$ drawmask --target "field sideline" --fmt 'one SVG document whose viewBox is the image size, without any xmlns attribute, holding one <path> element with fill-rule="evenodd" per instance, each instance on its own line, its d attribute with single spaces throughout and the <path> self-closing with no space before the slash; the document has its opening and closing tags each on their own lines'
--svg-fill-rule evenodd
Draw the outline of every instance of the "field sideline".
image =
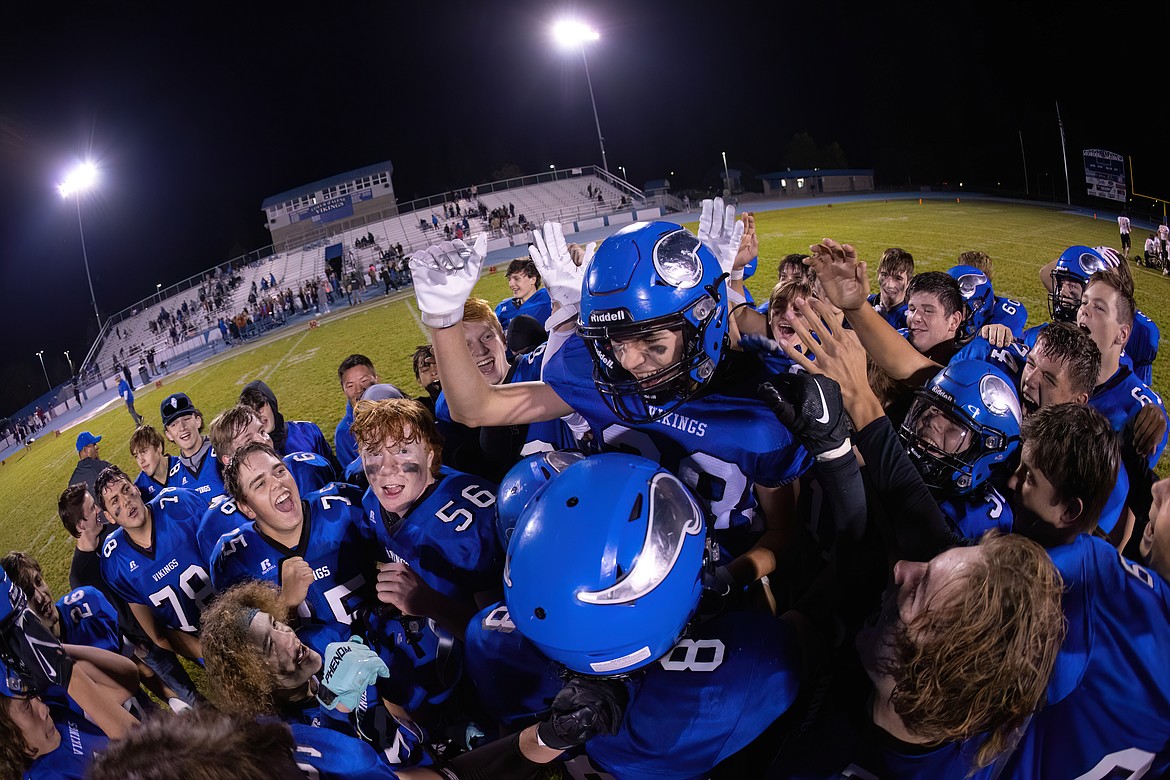
<svg viewBox="0 0 1170 780">
<path fill-rule="evenodd" d="M 973 200 L 945 201 L 890 200 L 804 207 L 759 213 L 760 267 L 748 285 L 758 300 L 767 296 L 780 258 L 827 237 L 855 244 L 862 258 L 871 261 L 870 278 L 876 278 L 876 259 L 887 246 L 899 246 L 914 254 L 917 270 L 946 270 L 963 250 L 981 249 L 993 257 L 995 292 L 1020 300 L 1029 308 L 1029 326 L 1048 319 L 1047 300 L 1036 271 L 1070 244 L 1118 246 L 1116 223 L 1044 207 Z M 371 357 L 383 380 L 394 383 L 410 396 L 420 393 L 411 371 L 410 356 L 416 346 L 428 340 L 417 317 L 413 295 L 408 294 L 321 319 L 321 327 L 311 330 L 304 324 L 271 341 L 230 350 L 206 362 L 164 378 L 164 388 L 142 388 L 135 403 L 148 422 L 161 429 L 158 405 L 168 392 L 186 391 L 204 414 L 205 425 L 219 411 L 233 404 L 245 383 L 260 378 L 273 388 L 285 418 L 317 421 L 330 440 L 345 407 L 336 378 L 337 364 L 347 355 L 358 351 Z M 46 580 L 56 597 L 65 594 L 73 545 L 56 516 L 56 501 L 76 462 L 74 439 L 83 428 L 102 436 L 101 456 L 135 476 L 138 470 L 125 445 L 134 427 L 121 402 L 54 439 L 48 435 L 0 465 L 0 499 L 5 510 L 0 519 L 0 554 L 21 549 L 41 560 Z M 1162 326 L 1170 322 L 1170 279 L 1130 264 L 1136 280 L 1139 307 Z M 501 266 L 498 273 L 484 275 L 475 290 L 494 305 L 508 294 Z M 1165 358 L 1154 365 L 1154 389 L 1161 394 L 1169 384 Z M 1143 244 L 1147 231 L 1137 229 L 1132 236 L 1135 249 Z"/>
</svg>

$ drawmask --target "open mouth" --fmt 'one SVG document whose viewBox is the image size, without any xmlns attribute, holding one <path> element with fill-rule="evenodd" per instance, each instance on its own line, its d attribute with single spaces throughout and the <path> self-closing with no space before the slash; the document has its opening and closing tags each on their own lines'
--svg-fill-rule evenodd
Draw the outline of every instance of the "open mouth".
<svg viewBox="0 0 1170 780">
<path fill-rule="evenodd" d="M 1020 399 L 1022 410 L 1025 416 L 1032 414 L 1040 408 L 1039 402 L 1035 401 L 1031 398 L 1022 394 Z"/>
<path fill-rule="evenodd" d="M 477 369 L 485 376 L 493 374 L 495 369 L 495 359 L 490 357 L 477 362 Z"/>
<path fill-rule="evenodd" d="M 278 497 L 274 504 L 276 509 L 281 512 L 289 512 L 292 508 L 292 501 L 291 492 L 286 490 Z"/>
<path fill-rule="evenodd" d="M 307 649 L 305 645 L 301 644 L 296 652 L 294 657 L 296 666 L 301 667 L 307 655 Z"/>
<path fill-rule="evenodd" d="M 389 499 L 395 499 L 401 496 L 406 486 L 399 484 L 391 484 L 380 487 L 380 491 L 383 496 Z"/>
</svg>

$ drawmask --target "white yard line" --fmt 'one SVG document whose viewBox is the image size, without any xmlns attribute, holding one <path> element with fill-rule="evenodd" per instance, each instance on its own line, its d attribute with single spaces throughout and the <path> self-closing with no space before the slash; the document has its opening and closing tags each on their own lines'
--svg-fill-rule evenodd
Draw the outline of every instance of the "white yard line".
<svg viewBox="0 0 1170 780">
<path fill-rule="evenodd" d="M 429 330 L 424 326 L 414 306 L 408 300 L 406 303 L 406 308 L 414 320 L 422 336 L 429 342 L 430 338 Z"/>
<path fill-rule="evenodd" d="M 305 331 L 302 335 L 276 364 L 266 372 L 259 377 L 265 379 L 272 376 L 275 372 L 297 349 L 309 334 L 310 331 L 307 327 Z"/>
</svg>

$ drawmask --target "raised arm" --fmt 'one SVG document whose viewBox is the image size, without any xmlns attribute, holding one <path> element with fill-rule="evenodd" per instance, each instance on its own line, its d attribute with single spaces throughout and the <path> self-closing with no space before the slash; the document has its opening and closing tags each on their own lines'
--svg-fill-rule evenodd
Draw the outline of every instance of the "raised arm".
<svg viewBox="0 0 1170 780">
<path fill-rule="evenodd" d="M 462 326 L 464 306 L 478 277 L 486 253 L 486 236 L 480 235 L 471 247 L 459 240 L 439 243 L 413 255 L 410 262 L 414 279 L 416 297 L 423 322 L 430 327 L 437 364 L 446 400 L 453 419 L 471 427 L 523 424 L 559 418 L 573 411 L 547 384 L 534 382 L 494 386 L 489 384 L 476 367 L 466 344 Z"/>
<path fill-rule="evenodd" d="M 817 272 L 818 281 L 826 297 L 844 312 L 861 343 L 877 365 L 895 380 L 911 385 L 922 385 L 938 372 L 942 367 L 919 352 L 867 303 L 866 296 L 869 288 L 866 263 L 858 261 L 855 247 L 826 238 L 819 244 L 810 246 L 811 256 L 804 262 Z"/>
</svg>

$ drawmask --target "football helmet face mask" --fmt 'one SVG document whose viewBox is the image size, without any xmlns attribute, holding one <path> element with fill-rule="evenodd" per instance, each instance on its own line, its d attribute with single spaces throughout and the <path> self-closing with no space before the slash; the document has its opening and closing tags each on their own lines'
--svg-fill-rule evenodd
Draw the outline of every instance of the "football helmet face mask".
<svg viewBox="0 0 1170 780">
<path fill-rule="evenodd" d="M 1007 462 L 1018 450 L 1022 415 L 1017 394 L 1008 377 L 991 364 L 976 360 L 963 360 L 947 366 L 920 391 L 900 430 L 900 434 L 909 455 L 930 488 L 951 495 L 963 495 L 981 486 L 999 465 Z"/>
<path fill-rule="evenodd" d="M 576 673 L 598 676 L 623 675 L 648 665 L 674 647 L 692 619 L 699 602 L 706 551 L 707 525 L 702 507 L 679 480 L 650 460 L 620 453 L 593 455 L 566 468 L 539 490 L 522 513 L 509 547 L 504 574 L 505 600 L 516 628 L 549 658 Z"/>
<path fill-rule="evenodd" d="M 976 336 L 982 327 L 990 323 L 995 303 L 995 296 L 990 281 L 984 272 L 973 266 L 960 265 L 949 269 L 947 273 L 958 282 L 962 296 L 966 303 L 967 311 L 960 330 L 966 338 Z"/>
<path fill-rule="evenodd" d="M 665 222 L 637 223 L 631 225 L 602 242 L 585 272 L 578 329 L 594 361 L 594 382 L 605 403 L 618 417 L 628 422 L 643 423 L 658 420 L 700 392 L 711 379 L 727 347 L 728 317 L 724 275 L 716 258 L 693 234 L 676 224 Z M 614 348 L 614 340 L 628 342 L 646 338 L 658 331 L 672 331 L 682 343 L 679 357 L 650 375 L 636 376 L 624 366 Z"/>
<path fill-rule="evenodd" d="M 502 549 L 507 551 L 513 531 L 523 510 L 539 490 L 555 475 L 585 458 L 584 453 L 570 450 L 560 450 L 533 454 L 522 459 L 508 471 L 498 486 L 496 529 Z"/>
<path fill-rule="evenodd" d="M 1049 305 L 1051 318 L 1055 321 L 1076 322 L 1083 291 L 1093 273 L 1111 267 L 1109 261 L 1095 249 L 1085 246 L 1078 245 L 1067 248 L 1060 256 L 1051 273 L 1052 290 L 1049 294 Z"/>
</svg>

